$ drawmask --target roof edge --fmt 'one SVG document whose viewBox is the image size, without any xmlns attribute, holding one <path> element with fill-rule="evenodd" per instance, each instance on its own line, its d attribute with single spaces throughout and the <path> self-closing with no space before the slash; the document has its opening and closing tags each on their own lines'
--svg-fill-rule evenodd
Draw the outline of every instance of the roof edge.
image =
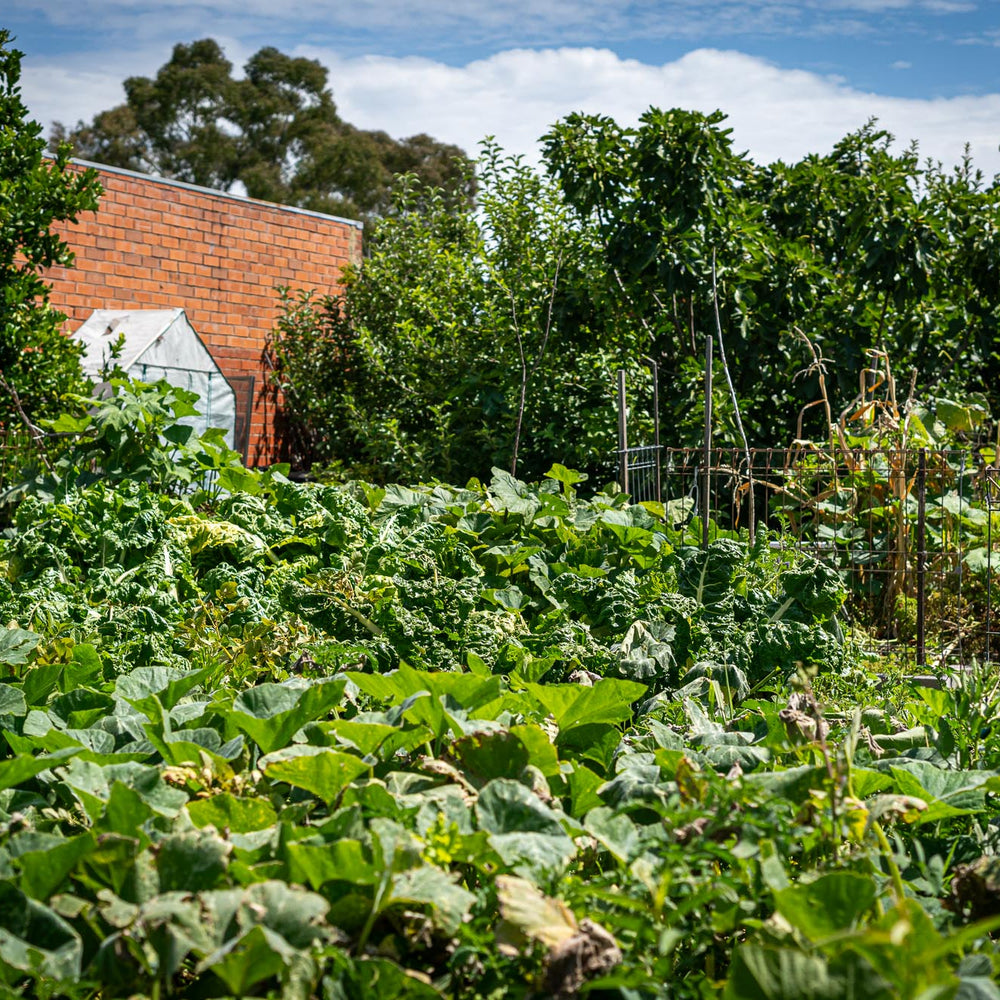
<svg viewBox="0 0 1000 1000">
<path fill-rule="evenodd" d="M 251 198 L 246 196 L 218 190 L 170 178 L 166 178 L 150 174 L 73 157 L 69 162 L 75 165 L 110 173 L 135 178 L 153 183 L 182 189 L 244 204 L 265 206 L 285 212 L 337 222 L 362 230 L 363 222 L 303 208 Z"/>
</svg>

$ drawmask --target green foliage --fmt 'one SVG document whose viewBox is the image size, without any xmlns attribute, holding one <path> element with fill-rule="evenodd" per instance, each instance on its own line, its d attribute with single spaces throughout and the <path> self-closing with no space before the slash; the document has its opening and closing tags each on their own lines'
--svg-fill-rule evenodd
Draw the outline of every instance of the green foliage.
<svg viewBox="0 0 1000 1000">
<path fill-rule="evenodd" d="M 926 634 L 930 648 L 945 646 L 939 625 L 957 622 L 966 634 L 964 655 L 979 655 L 984 647 L 987 553 L 990 516 L 977 496 L 981 474 L 976 464 L 990 461 L 995 449 L 989 446 L 967 447 L 970 440 L 980 439 L 987 424 L 985 405 L 975 396 L 961 404 L 946 398 L 896 404 L 893 374 L 884 360 L 873 370 L 877 387 L 864 392 L 853 415 L 832 428 L 830 440 L 822 443 L 799 441 L 784 470 L 782 488 L 771 498 L 770 509 L 795 536 L 825 549 L 827 562 L 838 569 L 849 588 L 851 612 L 873 629 L 895 629 L 903 640 L 911 640 L 915 633 L 920 454 L 924 451 L 924 565 L 938 585 L 929 594 Z M 961 575 L 951 568 L 960 559 Z"/>
<path fill-rule="evenodd" d="M 244 474 L 238 454 L 226 445 L 222 429 L 212 428 L 199 436 L 183 419 L 198 415 L 197 394 L 162 381 L 152 384 L 112 377 L 106 384 L 106 394 L 100 399 L 67 393 L 64 400 L 76 404 L 78 415 L 64 413 L 56 419 L 42 421 L 42 425 L 56 434 L 69 436 L 72 442 L 61 449 L 58 456 L 10 491 L 10 497 L 29 493 L 50 498 L 63 497 L 72 489 L 98 482 L 142 482 L 161 492 L 189 492 L 199 485 L 207 485 L 211 476 Z"/>
<path fill-rule="evenodd" d="M 996 409 L 996 358 L 980 339 L 994 336 L 1000 316 L 995 269 L 985 263 L 996 238 L 998 182 L 987 184 L 967 159 L 951 174 L 932 163 L 922 167 L 914 149 L 892 153 L 891 136 L 871 123 L 844 138 L 826 155 L 811 155 L 796 164 L 757 165 L 733 151 L 723 115 L 650 109 L 635 128 L 622 128 L 608 118 L 574 115 L 553 127 L 545 138 L 545 161 L 582 223 L 597 232 L 606 263 L 605 285 L 620 297 L 622 306 L 645 317 L 646 339 L 640 350 L 661 359 L 663 370 L 682 373 L 664 392 L 663 401 L 682 436 L 698 432 L 688 405 L 688 369 L 698 366 L 705 335 L 716 332 L 711 273 L 713 259 L 718 271 L 720 321 L 735 385 L 752 443 L 768 446 L 789 438 L 801 408 L 820 399 L 819 365 L 796 377 L 803 365 L 796 330 L 804 330 L 836 369 L 826 388 L 835 414 L 850 404 L 872 349 L 887 353 L 896 371 L 914 371 L 922 393 L 946 395 L 985 391 Z M 733 438 L 731 404 L 719 408 L 721 436 Z M 821 410 L 808 414 L 814 426 Z"/>
<path fill-rule="evenodd" d="M 997 996 L 995 838 L 1000 743 L 992 730 L 997 687 L 985 669 L 939 691 L 871 683 L 872 703 L 819 705 L 806 676 L 843 685 L 861 669 L 835 637 L 844 589 L 836 576 L 757 543 L 722 537 L 704 548 L 618 495 L 577 496 L 580 475 L 559 465 L 538 485 L 502 473 L 467 488 L 292 484 L 278 472 L 246 474 L 243 485 L 197 507 L 129 479 L 67 486 L 57 499 L 26 498 L 1 549 L 0 615 L 19 624 L 0 633 L 0 976 L 6 993 L 27 997 L 128 995 L 459 998 L 602 995 L 657 998 L 845 997 L 860 982 L 867 997 Z"/>
<path fill-rule="evenodd" d="M 9 427 L 23 419 L 20 410 L 30 421 L 59 413 L 61 394 L 82 389 L 85 381 L 79 364 L 80 347 L 59 331 L 66 317 L 50 306 L 43 271 L 50 267 L 71 265 L 73 256 L 64 240 L 50 230 L 54 222 L 75 221 L 79 214 L 96 208 L 100 189 L 93 171 L 71 172 L 68 166 L 69 146 L 60 146 L 51 160 L 44 157 L 45 143 L 41 136 L 41 126 L 30 120 L 19 90 L 21 52 L 10 46 L 10 32 L 0 28 L 0 375 L 6 384 L 0 384 L 0 423 Z"/>
<path fill-rule="evenodd" d="M 79 122 L 71 131 L 57 124 L 53 139 L 68 141 L 80 156 L 93 161 L 161 175 L 223 190 L 241 182 L 250 197 L 371 221 L 391 210 L 390 189 L 394 175 L 414 171 L 429 184 L 447 189 L 451 207 L 467 206 L 476 188 L 465 156 L 457 147 L 441 143 L 422 133 L 397 141 L 383 132 L 361 130 L 339 118 L 327 81 L 327 73 L 318 61 L 287 56 L 271 46 L 262 48 L 247 61 L 242 78 L 233 78 L 231 65 L 214 39 L 175 45 L 171 59 L 152 77 L 129 77 L 125 82 L 126 103 L 98 114 L 90 124 Z"/>
<path fill-rule="evenodd" d="M 993 344 L 1000 317 L 1000 287 L 994 262 L 999 185 L 986 182 L 967 160 L 953 172 L 920 162 L 914 150 L 893 153 L 891 136 L 871 122 L 823 153 L 793 163 L 756 164 L 734 150 L 723 114 L 650 109 L 633 129 L 597 116 L 571 115 L 547 133 L 541 171 L 532 170 L 486 141 L 479 163 L 479 209 L 455 212 L 444 193 L 402 177 L 393 210 L 377 230 L 363 268 L 349 273 L 342 299 L 290 294 L 272 346 L 296 463 L 327 463 L 335 474 L 353 473 L 378 481 L 434 476 L 454 480 L 498 464 L 537 477 L 555 460 L 606 480 L 614 474 L 613 382 L 616 368 L 640 377 L 648 357 L 663 371 L 660 420 L 671 445 L 695 445 L 702 434 L 704 341 L 718 325 L 750 444 L 772 446 L 796 436 L 829 440 L 832 425 L 865 402 L 886 368 L 920 388 L 897 404 L 911 414 L 947 399 L 997 409 L 1000 371 Z M 717 359 L 715 443 L 743 444 Z M 633 408 L 633 442 L 648 434 L 643 404 Z"/>
<path fill-rule="evenodd" d="M 479 161 L 480 211 L 453 213 L 439 191 L 429 190 L 412 177 L 401 179 L 394 212 L 379 225 L 363 268 L 348 272 L 342 300 L 284 293 L 284 312 L 272 340 L 276 383 L 282 390 L 295 463 L 329 463 L 341 472 L 381 482 L 432 476 L 447 479 L 488 476 L 491 465 L 515 467 L 528 476 L 542 476 L 554 458 L 610 479 L 615 472 L 611 446 L 615 419 L 610 407 L 615 367 L 638 367 L 622 348 L 621 321 L 592 298 L 596 248 L 589 234 L 574 223 L 555 188 L 518 159 L 505 156 L 488 142 Z"/>
</svg>

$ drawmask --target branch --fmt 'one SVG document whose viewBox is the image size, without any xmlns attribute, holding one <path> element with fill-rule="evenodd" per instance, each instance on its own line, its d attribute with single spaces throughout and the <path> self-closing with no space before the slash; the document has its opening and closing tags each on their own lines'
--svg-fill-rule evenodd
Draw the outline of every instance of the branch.
<svg viewBox="0 0 1000 1000">
<path fill-rule="evenodd" d="M 16 389 L 6 380 L 5 373 L 0 369 L 0 385 L 10 394 L 20 418 L 25 425 L 33 442 L 39 450 L 41 460 L 48 472 L 53 473 L 53 468 L 47 455 L 44 443 L 44 435 L 41 429 L 31 421 L 24 410 Z"/>
<path fill-rule="evenodd" d="M 523 340 L 517 318 L 517 312 L 516 301 L 512 289 L 507 288 L 511 304 L 512 321 L 515 334 L 521 369 L 521 382 L 518 413 L 515 431 L 515 436 L 512 454 L 511 475 L 516 477 L 517 459 L 525 405 L 528 374 L 524 349 Z"/>
</svg>

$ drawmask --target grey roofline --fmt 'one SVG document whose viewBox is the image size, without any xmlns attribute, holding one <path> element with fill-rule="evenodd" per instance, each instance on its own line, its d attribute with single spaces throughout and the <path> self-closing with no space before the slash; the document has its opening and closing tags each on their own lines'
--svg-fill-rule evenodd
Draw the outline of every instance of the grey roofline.
<svg viewBox="0 0 1000 1000">
<path fill-rule="evenodd" d="M 76 165 L 125 176 L 137 178 L 151 182 L 179 188 L 234 201 L 245 204 L 253 204 L 265 206 L 287 212 L 342 223 L 363 230 L 362 222 L 302 208 L 265 201 L 189 183 L 81 159 L 73 157 L 70 162 Z"/>
</svg>

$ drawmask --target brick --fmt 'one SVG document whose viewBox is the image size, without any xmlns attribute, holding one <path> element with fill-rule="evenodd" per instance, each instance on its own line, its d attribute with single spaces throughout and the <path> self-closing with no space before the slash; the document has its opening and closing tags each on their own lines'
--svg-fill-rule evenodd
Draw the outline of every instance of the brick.
<svg viewBox="0 0 1000 1000">
<path fill-rule="evenodd" d="M 273 425 L 275 400 L 261 356 L 279 310 L 276 285 L 334 291 L 344 264 L 361 259 L 359 229 L 337 221 L 301 215 L 278 206 L 237 201 L 218 193 L 178 188 L 148 176 L 99 172 L 105 191 L 98 212 L 81 215 L 78 223 L 55 227 L 76 253 L 76 267 L 48 269 L 52 304 L 70 317 L 69 327 L 77 326 L 95 308 L 154 308 L 183 307 L 225 373 L 253 375 L 257 381 L 251 430 L 250 454 L 255 461 L 265 465 L 280 458 Z"/>
</svg>

